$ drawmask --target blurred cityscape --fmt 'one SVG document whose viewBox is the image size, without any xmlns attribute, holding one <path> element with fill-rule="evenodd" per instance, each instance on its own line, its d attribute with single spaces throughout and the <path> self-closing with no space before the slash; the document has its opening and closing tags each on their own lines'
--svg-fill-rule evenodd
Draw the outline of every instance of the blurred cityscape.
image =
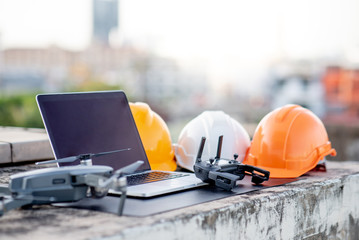
<svg viewBox="0 0 359 240">
<path fill-rule="evenodd" d="M 205 110 L 223 110 L 245 125 L 251 135 L 261 118 L 273 109 L 289 103 L 299 104 L 310 109 L 322 119 L 327 127 L 330 139 L 339 153 L 338 158 L 342 160 L 358 159 L 359 133 L 359 65 L 342 57 L 334 58 L 315 58 L 299 59 L 283 57 L 274 57 L 265 69 L 256 86 L 257 91 L 248 91 L 237 85 L 238 81 L 249 81 L 240 76 L 235 81 L 224 81 L 211 75 L 211 71 L 202 65 L 190 67 L 174 57 L 162 55 L 153 50 L 127 42 L 120 44 L 112 44 L 111 40 L 114 30 L 119 28 L 120 6 L 118 0 L 92 0 L 92 37 L 89 45 L 81 50 L 71 50 L 55 45 L 39 47 L 2 47 L 2 33 L 0 28 L 0 125 L 18 125 L 28 127 L 42 127 L 41 120 L 36 108 L 35 94 L 41 92 L 52 92 L 123 89 L 131 102 L 140 101 L 147 102 L 169 125 L 174 141 L 184 124 Z M 27 96 L 26 110 L 19 110 L 19 95 Z M 15 98 L 13 113 L 9 112 L 10 103 L 7 99 Z M 16 119 L 21 117 L 28 118 L 28 122 Z M 31 100 L 34 105 L 29 107 Z"/>
</svg>

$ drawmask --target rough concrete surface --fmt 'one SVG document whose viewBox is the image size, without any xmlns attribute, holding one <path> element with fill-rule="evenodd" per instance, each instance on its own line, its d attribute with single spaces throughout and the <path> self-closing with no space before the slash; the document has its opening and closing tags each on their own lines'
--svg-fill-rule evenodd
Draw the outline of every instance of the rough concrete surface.
<svg viewBox="0 0 359 240">
<path fill-rule="evenodd" d="M 111 214 L 93 211 L 49 206 L 36 206 L 31 209 L 22 209 L 10 211 L 0 218 L 0 239 L 132 239 L 232 239 L 359 239 L 359 206 L 358 202 L 359 194 L 359 162 L 328 162 L 328 174 L 316 173 L 311 176 L 302 176 L 299 181 L 246 194 L 233 196 L 223 199 L 146 217 L 121 217 Z M 0 182 L 7 182 L 10 174 L 28 169 L 27 166 L 0 168 Z"/>
</svg>

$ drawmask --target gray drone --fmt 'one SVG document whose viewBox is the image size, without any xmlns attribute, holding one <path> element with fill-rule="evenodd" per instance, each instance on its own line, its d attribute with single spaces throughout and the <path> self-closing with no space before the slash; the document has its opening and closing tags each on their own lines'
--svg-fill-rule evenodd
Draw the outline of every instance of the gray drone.
<svg viewBox="0 0 359 240">
<path fill-rule="evenodd" d="M 94 154 L 85 154 L 54 160 L 36 163 L 37 164 L 73 162 L 80 159 L 80 165 L 74 166 L 69 166 L 57 168 L 49 168 L 34 170 L 22 173 L 15 174 L 10 177 L 10 183 L 8 187 L 0 186 L 0 217 L 6 212 L 13 209 L 29 205 L 36 205 L 57 203 L 70 202 L 75 202 L 87 197 L 100 198 L 105 197 L 110 188 L 121 193 L 121 197 L 118 210 L 118 215 L 122 215 L 127 191 L 127 180 L 125 174 L 132 173 L 143 164 L 143 161 L 138 161 L 114 172 L 112 168 L 108 166 L 96 165 L 92 165 L 92 158 L 121 151 L 130 150 L 130 148 Z"/>
</svg>

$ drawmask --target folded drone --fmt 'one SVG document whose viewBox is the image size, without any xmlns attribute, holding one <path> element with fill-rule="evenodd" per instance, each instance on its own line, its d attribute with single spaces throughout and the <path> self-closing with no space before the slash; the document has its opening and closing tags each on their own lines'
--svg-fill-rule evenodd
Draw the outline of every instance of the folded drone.
<svg viewBox="0 0 359 240">
<path fill-rule="evenodd" d="M 80 159 L 81 164 L 76 166 L 69 166 L 57 168 L 51 168 L 39 169 L 17 174 L 11 175 L 9 186 L 0 186 L 0 216 L 9 210 L 29 205 L 34 205 L 58 203 L 78 201 L 86 197 L 101 198 L 107 195 L 109 188 L 122 193 L 118 209 L 118 215 L 122 215 L 127 189 L 127 182 L 125 174 L 134 172 L 137 168 L 143 164 L 143 161 L 138 161 L 114 172 L 110 166 L 94 165 L 93 167 L 91 158 L 131 149 L 122 149 L 114 151 L 95 154 L 83 154 L 76 156 L 39 163 L 36 164 L 51 163 L 73 162 Z"/>
</svg>

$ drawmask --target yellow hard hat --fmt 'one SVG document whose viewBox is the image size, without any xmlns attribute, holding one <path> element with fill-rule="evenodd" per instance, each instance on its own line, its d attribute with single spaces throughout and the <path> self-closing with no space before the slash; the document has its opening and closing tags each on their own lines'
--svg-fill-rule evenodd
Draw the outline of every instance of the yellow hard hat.
<svg viewBox="0 0 359 240">
<path fill-rule="evenodd" d="M 135 122 L 149 161 L 152 170 L 174 171 L 177 167 L 176 162 L 174 158 L 174 152 L 172 148 L 172 144 L 169 130 L 166 124 L 163 119 L 148 106 L 148 104 L 140 102 L 134 103 L 129 103 Z"/>
</svg>

